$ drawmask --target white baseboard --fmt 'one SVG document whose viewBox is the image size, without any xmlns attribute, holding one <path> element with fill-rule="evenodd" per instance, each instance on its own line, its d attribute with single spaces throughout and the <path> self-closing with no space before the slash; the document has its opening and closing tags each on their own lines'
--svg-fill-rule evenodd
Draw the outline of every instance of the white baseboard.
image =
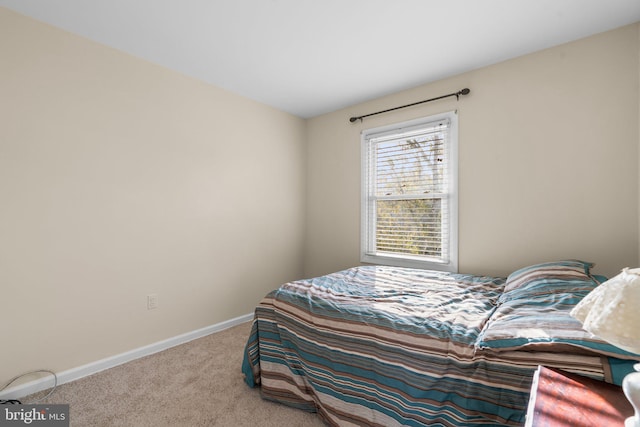
<svg viewBox="0 0 640 427">
<path fill-rule="evenodd" d="M 183 334 L 104 359 L 57 373 L 57 384 L 59 385 L 73 381 L 148 355 L 212 334 L 249 321 L 253 319 L 253 313 L 251 313 Z M 39 379 L 27 382 L 0 392 L 0 399 L 19 399 L 23 397 L 52 387 L 54 380 L 50 375 Z"/>
</svg>

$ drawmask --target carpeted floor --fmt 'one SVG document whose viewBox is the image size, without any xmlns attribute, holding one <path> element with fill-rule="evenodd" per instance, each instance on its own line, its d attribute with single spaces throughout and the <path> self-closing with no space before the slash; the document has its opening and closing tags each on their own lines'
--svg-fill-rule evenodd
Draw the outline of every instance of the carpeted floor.
<svg viewBox="0 0 640 427">
<path fill-rule="evenodd" d="M 259 389 L 251 389 L 245 384 L 240 370 L 244 346 L 250 327 L 249 322 L 128 363 L 58 387 L 44 403 L 62 403 L 70 405 L 71 426 L 81 427 L 116 426 L 274 426 L 325 426 L 318 416 L 261 399 Z M 23 398 L 23 402 L 27 403 L 36 399 L 38 395 Z"/>
</svg>

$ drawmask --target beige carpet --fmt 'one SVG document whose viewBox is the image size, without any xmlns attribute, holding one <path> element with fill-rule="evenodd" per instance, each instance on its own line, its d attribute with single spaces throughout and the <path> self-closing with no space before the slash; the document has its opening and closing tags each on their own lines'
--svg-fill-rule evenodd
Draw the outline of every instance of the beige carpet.
<svg viewBox="0 0 640 427">
<path fill-rule="evenodd" d="M 251 389 L 244 383 L 241 368 L 243 349 L 251 327 L 249 322 L 128 363 L 58 387 L 52 396 L 42 403 L 69 403 L 71 426 L 92 426 L 245 426 L 325 426 L 318 416 L 278 404 L 262 400 L 258 389 Z M 33 401 L 38 395 L 23 398 L 24 404 Z"/>
</svg>

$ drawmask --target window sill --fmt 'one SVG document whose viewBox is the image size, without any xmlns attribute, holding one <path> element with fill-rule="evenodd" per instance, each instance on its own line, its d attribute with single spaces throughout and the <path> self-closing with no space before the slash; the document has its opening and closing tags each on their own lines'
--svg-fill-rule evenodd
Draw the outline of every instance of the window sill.
<svg viewBox="0 0 640 427">
<path fill-rule="evenodd" d="M 382 265 L 413 268 L 432 270 L 443 271 L 457 273 L 457 264 L 453 263 L 454 262 L 445 263 L 395 256 L 372 255 L 366 254 L 361 254 L 360 260 L 362 263 Z"/>
</svg>

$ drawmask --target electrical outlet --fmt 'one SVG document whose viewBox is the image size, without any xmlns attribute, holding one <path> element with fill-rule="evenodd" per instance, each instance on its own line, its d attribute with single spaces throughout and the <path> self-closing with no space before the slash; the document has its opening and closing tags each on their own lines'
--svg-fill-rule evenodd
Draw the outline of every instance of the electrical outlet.
<svg viewBox="0 0 640 427">
<path fill-rule="evenodd" d="M 149 310 L 156 309 L 158 306 L 158 298 L 157 294 L 151 294 L 147 295 L 147 309 Z"/>
</svg>

